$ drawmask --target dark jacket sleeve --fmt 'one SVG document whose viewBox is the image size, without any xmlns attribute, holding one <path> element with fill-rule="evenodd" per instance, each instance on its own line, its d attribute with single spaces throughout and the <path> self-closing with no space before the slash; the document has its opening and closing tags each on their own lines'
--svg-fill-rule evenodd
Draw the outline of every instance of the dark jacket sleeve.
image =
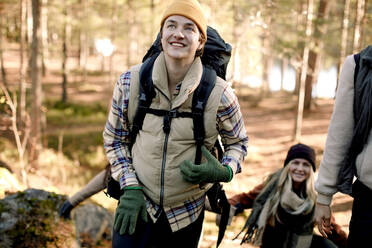
<svg viewBox="0 0 372 248">
<path fill-rule="evenodd" d="M 242 193 L 232 196 L 234 197 L 229 198 L 229 203 L 234 206 L 239 203 L 240 203 L 243 208 L 245 209 L 252 208 L 253 204 L 254 201 L 264 187 L 265 185 L 265 183 L 261 183 L 248 192 L 246 193 Z"/>
<path fill-rule="evenodd" d="M 333 242 L 340 248 L 346 248 L 347 246 L 347 235 L 345 231 L 343 231 L 340 225 L 336 223 L 335 219 L 332 215 L 331 220 L 331 225 L 333 229 L 332 232 L 332 234 L 328 235 L 328 238 Z"/>
</svg>

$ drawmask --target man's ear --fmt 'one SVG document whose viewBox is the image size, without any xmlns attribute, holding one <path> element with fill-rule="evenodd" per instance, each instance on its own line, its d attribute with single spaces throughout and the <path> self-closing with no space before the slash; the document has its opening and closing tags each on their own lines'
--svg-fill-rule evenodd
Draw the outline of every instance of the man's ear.
<svg viewBox="0 0 372 248">
<path fill-rule="evenodd" d="M 206 43 L 201 40 L 197 50 L 202 50 L 203 46 L 204 47 L 205 44 Z"/>
<path fill-rule="evenodd" d="M 200 36 L 199 41 L 200 43 L 197 50 L 201 50 L 204 46 L 206 42 L 206 38 L 205 40 L 202 36 Z"/>
</svg>

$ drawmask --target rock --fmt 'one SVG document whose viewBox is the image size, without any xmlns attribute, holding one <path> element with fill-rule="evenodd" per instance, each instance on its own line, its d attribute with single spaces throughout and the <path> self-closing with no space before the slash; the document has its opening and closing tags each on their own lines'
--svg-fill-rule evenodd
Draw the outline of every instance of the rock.
<svg viewBox="0 0 372 248">
<path fill-rule="evenodd" d="M 57 214 L 57 210 L 66 197 L 57 194 L 36 189 L 27 189 L 27 190 L 10 195 L 0 201 L 0 247 L 27 247 L 31 248 L 38 247 L 51 247 L 52 244 L 60 244 L 70 240 L 69 245 L 73 246 L 74 237 L 71 236 L 73 228 L 59 224 L 59 219 Z M 66 232 L 61 232 L 66 229 Z M 60 230 L 57 232 L 54 230 Z"/>
<path fill-rule="evenodd" d="M 94 244 L 102 240 L 106 240 L 111 242 L 112 233 L 114 217 L 113 214 L 108 211 L 104 208 L 100 206 L 96 205 L 92 203 L 88 203 L 77 207 L 72 211 L 72 217 L 75 223 L 76 231 L 76 235 L 79 242 L 82 247 L 89 247 L 89 244 Z"/>
<path fill-rule="evenodd" d="M 59 209 L 62 204 L 68 197 L 39 189 L 28 189 L 5 197 L 4 199 L 0 199 L 0 248 L 20 247 L 35 248 L 44 247 L 48 248 L 55 247 L 67 248 L 94 247 L 111 247 L 111 233 L 113 222 L 113 216 L 105 208 L 92 204 L 88 204 L 77 207 L 73 212 L 73 217 L 74 221 L 60 219 L 58 215 Z"/>
</svg>

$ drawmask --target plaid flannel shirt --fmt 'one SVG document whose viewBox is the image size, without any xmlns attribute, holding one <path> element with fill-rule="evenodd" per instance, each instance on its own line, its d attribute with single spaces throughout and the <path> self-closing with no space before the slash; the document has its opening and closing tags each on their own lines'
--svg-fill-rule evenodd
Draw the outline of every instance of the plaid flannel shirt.
<svg viewBox="0 0 372 248">
<path fill-rule="evenodd" d="M 130 133 L 127 114 L 130 91 L 130 82 L 131 78 L 130 71 L 122 74 L 116 84 L 113 95 L 111 108 L 104 132 L 104 146 L 111 165 L 112 174 L 113 178 L 119 181 L 121 188 L 131 185 L 137 185 L 138 181 L 132 163 L 131 152 L 129 151 L 130 137 Z M 222 95 L 216 118 L 218 131 L 225 149 L 221 163 L 230 166 L 234 174 L 241 172 L 241 164 L 247 152 L 247 145 L 248 139 L 237 98 L 230 87 L 226 86 Z M 146 197 L 147 210 L 154 222 L 164 210 L 173 232 L 174 232 L 190 224 L 196 220 L 203 209 L 205 201 L 205 195 L 201 197 L 189 200 L 177 206 L 166 207 L 162 207 L 154 203 L 150 199 Z M 174 91 L 174 95 L 178 95 L 181 84 L 179 84 Z"/>
</svg>

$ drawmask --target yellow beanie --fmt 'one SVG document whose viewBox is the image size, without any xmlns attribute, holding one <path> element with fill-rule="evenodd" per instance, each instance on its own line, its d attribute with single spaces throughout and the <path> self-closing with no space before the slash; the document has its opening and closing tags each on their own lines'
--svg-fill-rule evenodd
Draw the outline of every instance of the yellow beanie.
<svg viewBox="0 0 372 248">
<path fill-rule="evenodd" d="M 162 27 L 165 21 L 169 16 L 176 15 L 180 15 L 185 17 L 191 20 L 198 26 L 200 30 L 203 34 L 206 40 L 207 36 L 206 32 L 207 28 L 207 25 L 206 18 L 200 4 L 197 0 L 173 0 L 168 6 L 163 15 L 162 22 L 161 20 L 161 25 Z"/>
</svg>

